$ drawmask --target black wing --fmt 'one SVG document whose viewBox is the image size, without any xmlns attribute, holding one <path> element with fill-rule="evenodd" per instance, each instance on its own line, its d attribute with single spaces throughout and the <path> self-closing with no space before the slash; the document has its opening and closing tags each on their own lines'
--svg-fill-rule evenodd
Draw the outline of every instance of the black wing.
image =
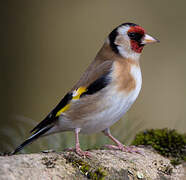
<svg viewBox="0 0 186 180">
<path fill-rule="evenodd" d="M 36 131 L 36 132 L 49 125 L 56 121 L 56 115 L 59 110 L 66 106 L 69 102 L 70 101 L 72 100 L 72 93 L 67 93 L 57 106 L 53 109 L 49 115 L 35 127 L 29 132 L 33 132 Z"/>
<path fill-rule="evenodd" d="M 108 73 L 107 73 L 103 75 L 99 78 L 96 80 L 91 84 L 87 87 L 87 91 L 83 93 L 82 93 L 80 97 L 83 97 L 85 95 L 90 95 L 95 93 L 104 88 L 110 83 L 110 79 L 109 76 L 110 72 Z"/>
</svg>

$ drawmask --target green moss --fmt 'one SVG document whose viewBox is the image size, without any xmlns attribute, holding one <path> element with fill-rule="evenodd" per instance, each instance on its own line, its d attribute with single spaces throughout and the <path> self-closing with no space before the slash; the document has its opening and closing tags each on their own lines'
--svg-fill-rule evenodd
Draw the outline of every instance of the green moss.
<svg viewBox="0 0 186 180">
<path fill-rule="evenodd" d="M 77 167 L 79 168 L 79 169 L 87 178 L 95 180 L 104 180 L 104 178 L 107 174 L 105 170 L 104 169 L 100 167 L 96 168 L 91 167 L 90 164 L 87 163 L 87 162 L 80 160 L 76 161 L 73 161 L 72 164 Z"/>
<path fill-rule="evenodd" d="M 179 165 L 180 163 L 180 161 L 176 159 L 173 159 L 170 161 L 173 166 Z"/>
<path fill-rule="evenodd" d="M 73 166 L 74 166 L 78 167 L 81 172 L 85 175 L 87 176 L 91 168 L 91 167 L 87 162 L 80 160 L 75 160 L 72 162 Z"/>
<path fill-rule="evenodd" d="M 47 161 L 49 159 L 47 157 L 43 157 L 42 160 L 43 161 Z"/>
<path fill-rule="evenodd" d="M 179 133 L 175 130 L 171 130 L 164 128 L 166 129 L 153 129 L 147 130 L 143 132 L 138 133 L 132 143 L 132 145 L 149 145 L 151 146 L 163 156 L 171 158 L 172 160 L 173 165 L 176 165 L 181 163 L 181 162 L 186 160 L 186 134 L 181 134 Z"/>
<path fill-rule="evenodd" d="M 101 167 L 97 168 L 94 172 L 91 172 L 90 177 L 90 179 L 97 180 L 104 180 L 107 175 L 107 172 L 102 168 Z"/>
<path fill-rule="evenodd" d="M 78 168 L 82 174 L 86 176 L 88 179 L 97 180 L 104 180 L 107 175 L 107 171 L 104 168 L 96 166 L 90 165 L 91 164 L 87 162 L 80 159 L 78 159 L 71 157 L 69 158 L 68 156 L 67 161 L 71 163 L 72 163 L 73 166 Z"/>
</svg>

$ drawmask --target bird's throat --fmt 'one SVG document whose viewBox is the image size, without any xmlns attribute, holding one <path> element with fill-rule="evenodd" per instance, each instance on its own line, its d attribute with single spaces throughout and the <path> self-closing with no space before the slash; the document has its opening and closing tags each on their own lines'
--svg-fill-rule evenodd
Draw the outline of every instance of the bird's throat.
<svg viewBox="0 0 186 180">
<path fill-rule="evenodd" d="M 141 53 L 143 49 L 144 45 L 140 44 L 140 43 L 133 40 L 131 40 L 131 46 L 132 50 L 136 52 L 137 53 Z"/>
</svg>

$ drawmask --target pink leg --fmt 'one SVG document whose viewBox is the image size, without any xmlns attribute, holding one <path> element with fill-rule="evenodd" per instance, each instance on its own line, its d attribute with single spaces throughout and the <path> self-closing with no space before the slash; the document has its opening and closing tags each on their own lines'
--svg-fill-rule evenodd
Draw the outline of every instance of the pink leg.
<svg viewBox="0 0 186 180">
<path fill-rule="evenodd" d="M 114 143 L 118 146 L 112 145 L 105 145 L 105 147 L 109 149 L 120 150 L 126 152 L 128 152 L 133 153 L 131 152 L 141 153 L 137 150 L 133 148 L 135 147 L 127 147 L 125 146 L 119 141 L 111 135 L 110 130 L 111 129 L 107 128 L 103 131 L 102 132 L 114 142 L 116 142 Z"/>
<path fill-rule="evenodd" d="M 77 154 L 81 156 L 90 158 L 91 156 L 91 154 L 87 151 L 85 151 L 81 150 L 79 140 L 79 136 L 80 128 L 76 128 L 75 131 L 75 141 L 76 145 L 75 143 L 75 149 L 73 148 L 69 148 L 65 150 L 69 151 L 73 151 L 77 153 Z"/>
</svg>

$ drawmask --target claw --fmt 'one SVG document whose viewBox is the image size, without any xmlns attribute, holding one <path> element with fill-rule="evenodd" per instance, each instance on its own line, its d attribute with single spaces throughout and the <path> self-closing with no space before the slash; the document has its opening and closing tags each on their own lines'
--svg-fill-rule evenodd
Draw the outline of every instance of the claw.
<svg viewBox="0 0 186 180">
<path fill-rule="evenodd" d="M 105 145 L 103 146 L 109 149 L 116 150 L 120 150 L 124 152 L 133 153 L 137 153 L 143 155 L 143 153 L 139 150 L 137 149 L 133 146 L 128 146 L 128 147 L 121 144 L 117 146 L 113 145 Z"/>
<path fill-rule="evenodd" d="M 91 158 L 92 156 L 90 152 L 81 150 L 80 148 L 68 148 L 63 151 L 66 151 L 75 152 L 75 153 L 84 158 Z"/>
<path fill-rule="evenodd" d="M 83 157 L 86 158 L 91 158 L 91 153 L 90 153 L 87 151 L 82 151 L 80 148 L 75 150 L 78 155 Z"/>
<path fill-rule="evenodd" d="M 120 150 L 124 152 L 134 153 L 138 153 L 142 155 L 144 155 L 143 152 L 142 152 L 138 150 L 133 146 L 128 147 L 123 145 L 123 144 L 111 135 L 110 130 L 109 128 L 105 128 L 107 129 L 103 130 L 103 133 L 107 136 L 114 142 L 115 142 L 117 146 L 113 145 L 104 145 L 106 148 L 114 150 Z"/>
</svg>

